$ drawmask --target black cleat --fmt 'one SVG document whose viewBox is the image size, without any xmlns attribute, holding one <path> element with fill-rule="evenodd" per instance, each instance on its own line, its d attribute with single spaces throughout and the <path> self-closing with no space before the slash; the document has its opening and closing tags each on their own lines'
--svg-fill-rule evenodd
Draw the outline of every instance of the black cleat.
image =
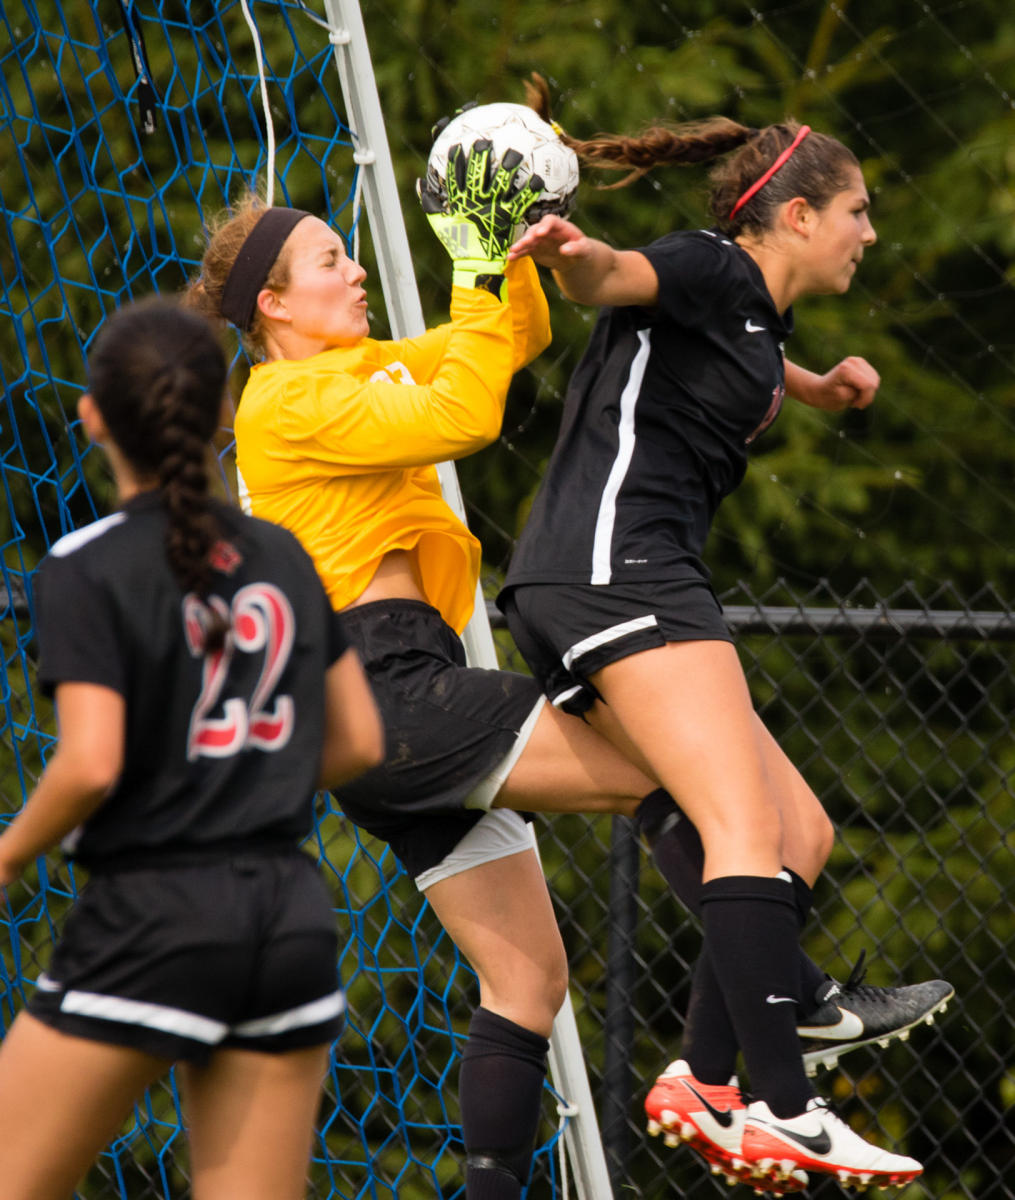
<svg viewBox="0 0 1015 1200">
<path fill-rule="evenodd" d="M 830 979 L 815 994 L 816 1008 L 801 1017 L 797 1028 L 807 1075 L 815 1075 L 820 1068 L 833 1068 L 843 1054 L 858 1047 L 874 1044 L 884 1047 L 897 1038 L 906 1041 L 912 1028 L 921 1023 L 932 1024 L 935 1014 L 944 1011 L 955 990 L 947 981 L 938 980 L 898 987 L 877 987 L 864 984 L 863 951 L 846 983 L 841 985 Z"/>
</svg>

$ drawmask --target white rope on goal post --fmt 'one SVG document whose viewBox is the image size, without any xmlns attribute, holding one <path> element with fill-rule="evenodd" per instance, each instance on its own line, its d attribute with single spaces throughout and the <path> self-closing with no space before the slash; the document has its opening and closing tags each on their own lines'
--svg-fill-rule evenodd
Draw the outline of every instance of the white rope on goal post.
<svg viewBox="0 0 1015 1200">
<path fill-rule="evenodd" d="M 259 87 L 266 129 L 266 153 L 267 159 L 265 175 L 266 190 L 265 201 L 270 208 L 273 204 L 274 192 L 275 142 L 275 131 L 269 103 L 261 39 L 247 1 L 241 0 L 241 7 L 244 18 L 249 28 L 254 48 L 258 72 Z"/>
<path fill-rule="evenodd" d="M 425 328 L 385 127 L 358 0 L 323 0 L 351 129 L 356 133 L 366 207 L 392 334 L 395 338 L 421 335 Z M 564 1138 L 574 1176 L 578 1200 L 608 1200 L 612 1195 L 606 1163 L 570 995 L 555 1019 L 550 1041 L 549 1067 L 556 1091 L 566 1099 Z M 462 638 L 470 663 L 493 669 L 499 665 L 482 591 L 478 583 L 474 614 Z M 464 522 L 465 511 L 457 476 L 452 463 L 441 463 L 438 470 L 444 497 Z M 567 1173 L 562 1170 L 562 1185 L 567 1196 Z M 539 854 L 534 831 L 531 842 Z"/>
</svg>

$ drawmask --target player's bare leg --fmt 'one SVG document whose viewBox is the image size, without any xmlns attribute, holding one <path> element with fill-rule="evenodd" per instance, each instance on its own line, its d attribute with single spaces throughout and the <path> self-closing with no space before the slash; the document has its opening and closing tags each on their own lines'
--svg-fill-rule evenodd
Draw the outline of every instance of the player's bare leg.
<svg viewBox="0 0 1015 1200">
<path fill-rule="evenodd" d="M 567 960 L 545 879 L 534 849 L 497 859 L 439 881 L 427 889 L 426 896 L 445 929 L 478 974 L 481 1006 L 547 1038 L 565 997 L 567 984 Z"/>
<path fill-rule="evenodd" d="M 597 730 L 576 717 L 560 712 L 546 703 L 523 751 L 495 800 L 494 806 L 522 811 L 566 813 L 614 813 L 633 816 L 642 798 L 660 785 Z"/>
<path fill-rule="evenodd" d="M 472 1016 L 462 1058 L 459 1088 L 466 1153 L 466 1196 L 495 1197 L 499 1200 L 517 1200 L 527 1182 L 539 1121 L 550 1029 L 566 994 L 567 968 L 565 953 L 536 851 L 526 850 L 481 864 L 432 884 L 425 892 L 439 919 L 479 976 L 481 1005 Z"/>
<path fill-rule="evenodd" d="M 740 873 L 774 877 L 782 868 L 783 817 L 768 770 L 763 742 L 739 659 L 733 646 L 725 641 L 674 642 L 626 657 L 598 671 L 592 680 L 607 703 L 594 705 L 587 718 L 608 737 L 615 720 L 650 773 L 670 793 L 699 830 L 705 849 L 704 880 Z M 610 724 L 601 716 L 608 705 Z"/>
<path fill-rule="evenodd" d="M 0 1188 L 5 1200 L 67 1200 L 102 1149 L 112 1140 L 146 1087 L 167 1072 L 171 1063 L 134 1049 L 97 1042 L 59 1032 L 26 1013 L 19 1014 L 0 1046 Z"/>
<path fill-rule="evenodd" d="M 754 724 L 769 786 L 781 813 L 783 865 L 792 869 L 811 886 L 824 868 L 834 843 L 834 828 L 821 802 L 757 715 L 754 713 Z"/>
<path fill-rule="evenodd" d="M 193 1200 L 302 1200 L 305 1194 L 314 1127 L 329 1050 L 323 1045 L 277 1054 L 239 1049 L 219 1049 L 207 1065 L 179 1064 L 191 1156 Z"/>
</svg>

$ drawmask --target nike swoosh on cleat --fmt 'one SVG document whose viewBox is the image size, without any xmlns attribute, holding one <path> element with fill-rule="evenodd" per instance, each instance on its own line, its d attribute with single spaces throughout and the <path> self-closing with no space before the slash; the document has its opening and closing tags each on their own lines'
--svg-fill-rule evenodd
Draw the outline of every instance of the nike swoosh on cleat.
<svg viewBox="0 0 1015 1200">
<path fill-rule="evenodd" d="M 684 1084 L 703 1106 L 717 1123 L 726 1129 L 732 1126 L 733 1118 L 731 1109 L 721 1110 L 716 1108 L 691 1084 L 685 1080 Z"/>
<path fill-rule="evenodd" d="M 766 998 L 766 1003 L 771 1004 L 776 1004 L 785 1002 L 792 1003 L 797 1003 L 792 997 L 778 997 L 773 994 L 769 994 Z"/>
<path fill-rule="evenodd" d="M 767 327 L 753 323 L 749 317 L 745 323 L 745 330 L 750 333 L 764 331 Z"/>
<path fill-rule="evenodd" d="M 799 1025 L 797 1031 L 799 1036 L 818 1038 L 829 1038 L 839 1040 L 847 1040 L 859 1037 L 865 1032 L 862 1020 L 855 1014 L 843 1008 L 839 1008 L 840 1017 L 837 1023 L 829 1025 L 813 1026 Z"/>
<path fill-rule="evenodd" d="M 770 1129 L 779 1134 L 780 1137 L 798 1144 L 812 1153 L 821 1156 L 827 1155 L 832 1150 L 832 1142 L 829 1133 L 823 1128 L 819 1134 L 813 1135 L 804 1134 L 788 1130 L 778 1124 L 754 1118 L 755 1124 Z"/>
</svg>

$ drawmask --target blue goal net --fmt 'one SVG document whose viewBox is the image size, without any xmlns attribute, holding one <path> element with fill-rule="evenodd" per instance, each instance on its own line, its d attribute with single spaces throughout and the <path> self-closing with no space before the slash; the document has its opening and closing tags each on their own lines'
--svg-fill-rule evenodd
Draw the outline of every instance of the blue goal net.
<svg viewBox="0 0 1015 1200">
<path fill-rule="evenodd" d="M 220 0 L 76 1 L 8 0 L 0 16 L 0 216 L 0 378 L 3 394 L 0 416 L 0 641 L 4 664 L 0 740 L 0 822 L 19 811 L 56 741 L 51 704 L 37 692 L 31 582 L 34 569 L 55 539 L 110 510 L 112 482 L 76 426 L 75 404 L 83 385 L 88 348 L 106 316 L 128 300 L 154 292 L 178 292 L 197 271 L 207 220 L 269 174 L 276 201 L 318 212 L 356 245 L 360 170 L 342 109 L 334 36 L 321 13 L 296 0 Z M 456 1055 L 475 997 L 475 980 L 385 845 L 361 839 L 326 796 L 320 798 L 313 844 L 331 882 L 344 945 L 339 966 L 350 999 L 347 1027 L 333 1049 L 307 1194 L 316 1197 L 452 1197 L 463 1192 Z M 80 1187 L 80 1197 L 140 1200 L 189 1194 L 176 1082 L 171 1075 L 150 1093 Z M 54 855 L 5 892 L 0 913 L 0 1026 L 4 1031 L 32 992 L 80 879 Z M 555 1192 L 558 1177 L 555 1099 L 547 1089 L 547 1123 L 534 1177 Z M 229 432 L 223 431 L 220 460 L 227 487 L 234 485 Z M 237 347 L 233 373 L 236 394 L 247 367 Z"/>
</svg>

